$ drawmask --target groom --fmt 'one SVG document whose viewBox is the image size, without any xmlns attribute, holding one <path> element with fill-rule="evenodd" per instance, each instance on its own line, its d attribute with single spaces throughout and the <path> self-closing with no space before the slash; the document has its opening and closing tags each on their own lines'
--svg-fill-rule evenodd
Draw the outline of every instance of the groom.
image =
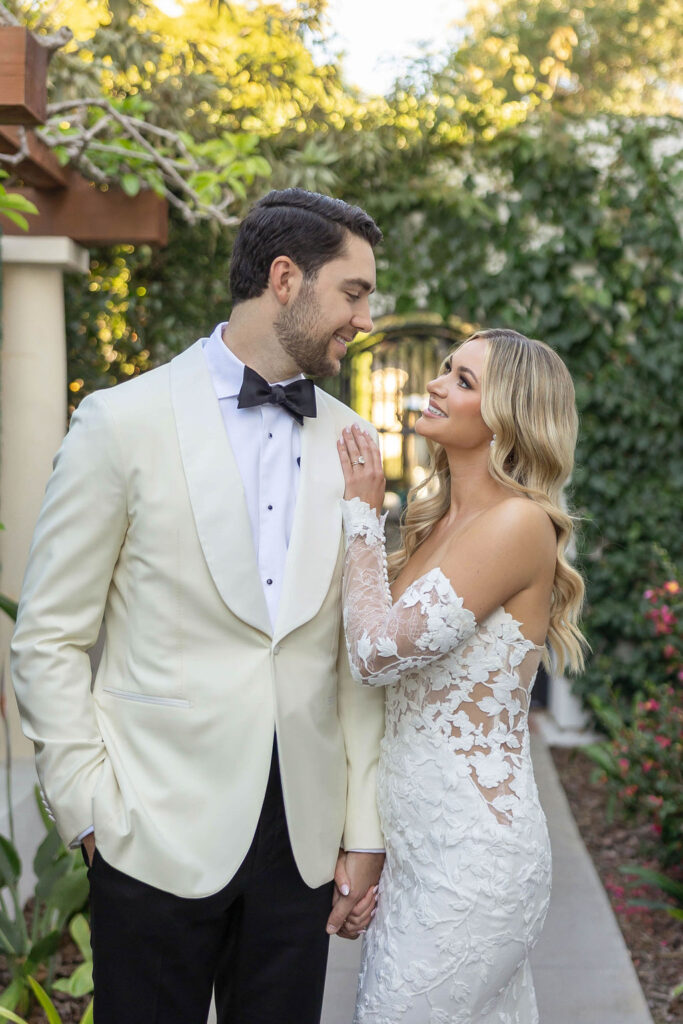
<svg viewBox="0 0 683 1024">
<path fill-rule="evenodd" d="M 90 868 L 96 1024 L 205 1024 L 213 986 L 220 1024 L 315 1024 L 320 1016 L 328 939 L 380 876 L 383 846 L 375 804 L 375 769 L 383 723 L 382 695 L 352 683 L 340 623 L 343 544 L 339 501 L 345 488 L 335 440 L 358 417 L 303 377 L 338 373 L 349 341 L 372 326 L 367 302 L 375 281 L 374 247 L 382 236 L 369 215 L 340 201 L 298 189 L 271 192 L 253 207 L 240 228 L 231 263 L 232 318 L 162 368 L 82 401 L 56 459 L 31 549 L 13 645 L 13 676 L 25 732 L 35 743 L 39 777 L 64 842 L 83 845 Z M 331 907 L 335 863 L 341 855 L 352 889 Z M 104 651 L 93 683 L 88 654 L 104 622 Z"/>
</svg>

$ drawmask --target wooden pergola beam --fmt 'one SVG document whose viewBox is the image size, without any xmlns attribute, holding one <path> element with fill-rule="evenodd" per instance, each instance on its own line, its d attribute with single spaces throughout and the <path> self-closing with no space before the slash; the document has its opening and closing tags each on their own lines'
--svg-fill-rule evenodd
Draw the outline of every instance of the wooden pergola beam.
<svg viewBox="0 0 683 1024">
<path fill-rule="evenodd" d="M 41 141 L 31 129 L 26 130 L 26 146 L 29 155 L 17 164 L 12 166 L 12 170 L 26 185 L 47 189 L 66 186 L 66 175 L 51 149 Z M 23 147 L 19 126 L 0 125 L 0 153 L 14 155 Z"/>
<path fill-rule="evenodd" d="M 2 57 L 0 64 L 0 121 L 5 124 L 36 125 L 46 120 L 46 86 L 49 51 L 39 43 L 29 31 L 23 27 L 1 26 L 0 31 L 0 50 Z"/>
<path fill-rule="evenodd" d="M 114 244 L 118 243 L 166 245 L 168 238 L 168 205 L 166 200 L 149 191 L 142 191 L 135 197 L 128 196 L 117 186 L 109 186 L 104 189 L 89 182 L 74 170 L 64 168 L 65 187 L 47 190 L 32 187 L 12 188 L 38 206 L 38 215 L 28 217 L 29 229 L 26 233 L 9 222 L 3 224 L 3 233 L 7 235 L 52 236 L 68 236 L 84 246 Z"/>
</svg>

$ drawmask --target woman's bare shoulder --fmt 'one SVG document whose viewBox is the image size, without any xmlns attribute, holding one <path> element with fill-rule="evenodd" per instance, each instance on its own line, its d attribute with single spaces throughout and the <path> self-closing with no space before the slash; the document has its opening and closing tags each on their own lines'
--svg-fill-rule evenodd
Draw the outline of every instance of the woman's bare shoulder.
<svg viewBox="0 0 683 1024">
<path fill-rule="evenodd" d="M 470 551 L 479 550 L 484 557 L 488 554 L 497 558 L 503 555 L 515 559 L 523 555 L 533 556 L 534 561 L 555 561 L 557 544 L 555 527 L 548 513 L 536 502 L 526 497 L 513 495 L 505 498 L 488 509 L 478 517 L 462 539 Z"/>
</svg>

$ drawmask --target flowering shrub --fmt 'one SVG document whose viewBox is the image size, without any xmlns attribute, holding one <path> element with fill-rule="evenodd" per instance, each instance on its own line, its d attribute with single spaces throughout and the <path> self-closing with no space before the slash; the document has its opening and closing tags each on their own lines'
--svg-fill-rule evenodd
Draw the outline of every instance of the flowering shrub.
<svg viewBox="0 0 683 1024">
<path fill-rule="evenodd" d="M 643 596 L 650 606 L 644 616 L 653 622 L 656 637 L 667 638 L 663 643 L 661 653 L 667 674 L 676 676 L 677 683 L 683 683 L 683 648 L 681 642 L 681 631 L 678 627 L 680 620 L 683 603 L 683 590 L 677 580 L 672 579 L 655 589 L 647 589 Z"/>
<path fill-rule="evenodd" d="M 655 698 L 655 689 L 649 686 L 649 697 L 635 701 L 632 721 L 629 725 L 622 721 L 618 729 L 613 729 L 610 743 L 588 748 L 587 753 L 603 768 L 613 801 L 623 816 L 634 820 L 648 818 L 660 840 L 662 865 L 683 864 L 683 703 L 681 691 L 669 686 Z M 614 709 L 603 706 L 594 708 L 603 724 L 613 724 Z"/>
<path fill-rule="evenodd" d="M 586 752 L 600 767 L 610 791 L 612 805 L 628 820 L 649 820 L 658 839 L 658 856 L 663 866 L 683 865 L 683 686 L 683 653 L 681 643 L 681 610 L 683 595 L 678 580 L 671 578 L 660 586 L 645 591 L 646 617 L 651 623 L 659 648 L 661 672 L 659 682 L 646 682 L 642 692 L 634 699 L 630 719 L 624 717 L 616 700 L 609 704 L 596 697 L 591 700 L 594 711 L 610 738 L 608 742 L 587 747 Z"/>
</svg>

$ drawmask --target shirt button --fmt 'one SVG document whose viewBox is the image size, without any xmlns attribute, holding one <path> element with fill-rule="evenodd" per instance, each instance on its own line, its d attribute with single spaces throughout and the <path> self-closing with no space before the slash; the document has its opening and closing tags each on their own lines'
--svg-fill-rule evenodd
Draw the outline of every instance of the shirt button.
<svg viewBox="0 0 683 1024">
<path fill-rule="evenodd" d="M 273 510 L 273 506 L 274 505 L 270 504 L 267 506 L 268 510 Z"/>
<path fill-rule="evenodd" d="M 266 580 L 266 582 L 268 585 L 272 585 L 273 581 L 273 580 L 269 578 L 269 579 Z"/>
<path fill-rule="evenodd" d="M 272 432 L 269 432 L 268 434 L 268 438 L 271 439 L 272 439 L 273 435 Z"/>
<path fill-rule="evenodd" d="M 273 647 L 273 654 L 275 655 L 279 654 L 280 650 L 280 645 L 278 644 Z"/>
</svg>

